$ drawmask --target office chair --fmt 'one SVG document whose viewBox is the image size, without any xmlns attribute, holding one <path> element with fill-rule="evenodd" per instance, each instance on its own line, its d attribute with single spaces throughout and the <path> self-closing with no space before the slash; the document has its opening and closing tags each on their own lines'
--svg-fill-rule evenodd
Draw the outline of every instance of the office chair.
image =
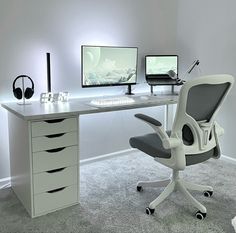
<svg viewBox="0 0 236 233">
<path fill-rule="evenodd" d="M 202 191 L 205 196 L 210 197 L 213 193 L 213 188 L 209 186 L 193 184 L 183 180 L 178 174 L 188 166 L 201 163 L 211 158 L 220 158 L 220 151 L 218 137 L 222 135 L 224 131 L 215 120 L 218 112 L 221 106 L 233 84 L 234 78 L 229 75 L 212 75 L 205 76 L 186 82 L 180 90 L 179 98 L 175 118 L 171 132 L 164 132 L 162 125 L 158 120 L 143 114 L 136 114 L 135 117 L 142 120 L 148 124 L 154 129 L 155 133 L 130 138 L 130 145 L 134 148 L 136 148 L 153 157 L 158 162 L 172 169 L 172 175 L 170 179 L 159 181 L 140 181 L 137 185 L 137 191 L 141 191 L 146 187 L 166 187 L 162 193 L 153 201 L 149 205 L 146 209 L 146 213 L 150 215 L 154 213 L 156 207 L 168 197 L 173 191 L 178 190 L 198 209 L 195 215 L 198 219 L 204 219 L 208 210 L 190 194 L 188 190 Z"/>
</svg>

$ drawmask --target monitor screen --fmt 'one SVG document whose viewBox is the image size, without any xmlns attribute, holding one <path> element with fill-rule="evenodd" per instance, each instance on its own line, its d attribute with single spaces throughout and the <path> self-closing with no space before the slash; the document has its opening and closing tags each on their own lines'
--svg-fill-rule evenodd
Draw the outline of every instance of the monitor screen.
<svg viewBox="0 0 236 233">
<path fill-rule="evenodd" d="M 87 87 L 104 86 L 136 84 L 137 74 L 137 65 L 138 47 L 123 47 L 101 46 L 85 46 L 85 45 L 81 47 L 81 56 L 82 65 L 81 63 L 82 77 L 82 87 Z"/>
<path fill-rule="evenodd" d="M 176 55 L 147 55 L 145 58 L 145 69 L 146 75 L 150 75 L 159 76 L 157 75 L 164 76 L 168 76 L 168 72 L 172 70 L 173 71 L 178 75 L 178 56 Z"/>
</svg>

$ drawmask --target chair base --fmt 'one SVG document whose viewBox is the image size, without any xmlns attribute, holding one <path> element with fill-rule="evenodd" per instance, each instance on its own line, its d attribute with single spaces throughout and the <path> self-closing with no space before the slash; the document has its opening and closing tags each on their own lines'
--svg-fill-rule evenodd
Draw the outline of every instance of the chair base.
<svg viewBox="0 0 236 233">
<path fill-rule="evenodd" d="M 166 186 L 163 192 L 154 200 L 149 204 L 149 209 L 154 209 L 161 203 L 173 192 L 178 190 L 179 191 L 183 194 L 190 203 L 198 209 L 201 213 L 205 213 L 207 212 L 206 208 L 191 195 L 188 190 L 192 190 L 204 192 L 206 191 L 210 194 L 208 195 L 211 196 L 213 192 L 213 188 L 211 186 L 199 185 L 191 183 L 185 181 L 179 177 L 179 171 L 173 170 L 172 178 L 168 179 L 159 181 L 142 181 L 138 182 L 137 187 L 162 187 Z"/>
</svg>

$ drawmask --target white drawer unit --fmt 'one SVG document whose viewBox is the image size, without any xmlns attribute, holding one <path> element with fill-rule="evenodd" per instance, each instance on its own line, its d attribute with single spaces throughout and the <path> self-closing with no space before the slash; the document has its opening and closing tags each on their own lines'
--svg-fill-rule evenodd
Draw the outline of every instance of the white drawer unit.
<svg viewBox="0 0 236 233">
<path fill-rule="evenodd" d="M 42 193 L 50 190 L 77 184 L 77 166 L 74 166 L 70 167 L 65 167 L 56 169 L 41 173 L 35 174 L 33 179 L 34 181 L 34 194 Z"/>
<path fill-rule="evenodd" d="M 70 146 L 68 147 L 62 147 L 44 151 L 38 152 L 33 153 L 33 172 L 36 173 L 47 171 L 59 168 L 71 166 L 75 164 L 77 164 L 78 154 L 78 147 L 76 146 Z"/>
<path fill-rule="evenodd" d="M 9 114 L 9 137 L 12 145 L 10 149 L 11 159 L 11 166 L 12 188 L 32 218 L 52 212 L 59 209 L 78 203 L 79 199 L 79 181 L 78 124 L 78 118 L 74 117 L 70 117 L 58 119 L 44 119 L 41 121 L 27 121 L 18 117 L 13 114 Z"/>
<path fill-rule="evenodd" d="M 77 134 L 77 132 L 69 132 L 67 133 L 63 133 L 50 135 L 32 138 L 32 148 L 33 152 L 35 152 L 49 150 L 57 148 L 66 147 L 70 146 L 77 145 L 78 141 Z"/>
<path fill-rule="evenodd" d="M 34 200 L 35 212 L 36 215 L 40 215 L 66 207 L 73 204 L 76 204 L 78 201 L 77 185 L 71 185 L 73 186 L 63 187 L 45 192 L 34 196 Z"/>
<path fill-rule="evenodd" d="M 32 125 L 32 137 L 44 136 L 45 135 L 57 134 L 66 132 L 77 131 L 76 126 L 77 128 L 77 119 L 75 118 L 64 118 L 60 119 L 54 119 L 46 120 L 38 122 L 33 122 Z"/>
</svg>

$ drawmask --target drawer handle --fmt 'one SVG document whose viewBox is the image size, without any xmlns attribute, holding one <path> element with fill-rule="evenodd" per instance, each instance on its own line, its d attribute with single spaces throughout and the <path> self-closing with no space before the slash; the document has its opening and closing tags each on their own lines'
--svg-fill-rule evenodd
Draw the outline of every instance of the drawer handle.
<svg viewBox="0 0 236 233">
<path fill-rule="evenodd" d="M 66 133 L 60 133 L 60 134 L 46 135 L 45 136 L 45 137 L 50 138 L 60 137 L 64 135 Z"/>
<path fill-rule="evenodd" d="M 65 189 L 67 187 L 63 187 L 61 188 L 56 189 L 48 191 L 46 192 L 48 193 L 53 193 L 61 191 Z"/>
<path fill-rule="evenodd" d="M 67 167 L 63 167 L 65 168 L 54 169 L 46 172 L 49 173 L 54 173 L 62 171 Z"/>
<path fill-rule="evenodd" d="M 60 148 L 53 149 L 47 150 L 46 151 L 46 152 L 51 153 L 59 152 L 65 149 L 67 147 L 62 147 Z"/>
<path fill-rule="evenodd" d="M 49 120 L 45 120 L 46 123 L 57 123 L 61 122 L 65 120 L 65 118 L 61 118 L 63 119 L 55 119 Z"/>
</svg>

